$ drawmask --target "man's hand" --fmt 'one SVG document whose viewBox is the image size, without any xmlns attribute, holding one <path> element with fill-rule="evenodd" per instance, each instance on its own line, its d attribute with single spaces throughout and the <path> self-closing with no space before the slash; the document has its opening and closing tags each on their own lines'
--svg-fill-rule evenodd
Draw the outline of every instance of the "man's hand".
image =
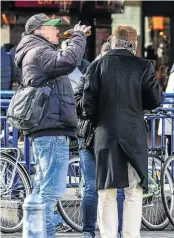
<svg viewBox="0 0 174 238">
<path fill-rule="evenodd" d="M 85 34 L 90 31 L 91 27 L 92 26 L 80 25 L 80 22 L 74 26 L 74 32 L 77 31 L 81 31 L 85 33 Z"/>
</svg>

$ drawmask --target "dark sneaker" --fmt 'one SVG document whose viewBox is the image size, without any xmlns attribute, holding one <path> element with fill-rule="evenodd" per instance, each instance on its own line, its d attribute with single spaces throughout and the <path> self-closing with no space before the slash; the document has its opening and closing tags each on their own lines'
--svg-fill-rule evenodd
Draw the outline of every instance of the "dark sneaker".
<svg viewBox="0 0 174 238">
<path fill-rule="evenodd" d="M 56 226 L 56 232 L 61 233 L 71 232 L 72 230 L 72 228 L 65 223 L 62 223 Z"/>
</svg>

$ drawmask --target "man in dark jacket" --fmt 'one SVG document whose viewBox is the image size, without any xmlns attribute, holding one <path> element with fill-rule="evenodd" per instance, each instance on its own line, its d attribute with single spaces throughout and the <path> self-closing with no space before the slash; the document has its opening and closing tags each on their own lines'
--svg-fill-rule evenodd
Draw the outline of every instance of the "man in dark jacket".
<svg viewBox="0 0 174 238">
<path fill-rule="evenodd" d="M 114 29 L 111 45 L 112 50 L 107 53 L 104 57 L 94 62 L 87 70 L 86 79 L 87 80 L 84 91 L 83 106 L 87 117 L 91 119 L 96 128 L 95 137 L 96 173 L 96 186 L 99 194 L 98 207 L 98 216 L 99 226 L 102 238 L 115 238 L 117 234 L 118 223 L 117 210 L 117 204 L 115 198 L 118 188 L 125 188 L 125 197 L 123 217 L 123 238 L 140 238 L 140 231 L 142 211 L 143 188 L 147 189 L 148 185 L 148 166 L 147 143 L 146 131 L 144 123 L 143 110 L 150 110 L 159 106 L 163 100 L 163 96 L 162 91 L 155 77 L 155 70 L 150 62 L 141 58 L 135 56 L 137 47 L 137 34 L 135 29 L 130 26 L 119 26 Z"/>
<path fill-rule="evenodd" d="M 22 82 L 24 86 L 31 86 L 36 87 L 49 81 L 54 79 L 53 86 L 54 86 L 49 97 L 47 107 L 45 110 L 44 115 L 38 126 L 35 127 L 29 130 L 24 130 L 24 134 L 29 136 L 32 142 L 33 152 L 37 164 L 36 175 L 36 185 L 34 191 L 39 193 L 46 205 L 46 224 L 47 238 L 55 238 L 53 217 L 54 215 L 54 207 L 58 199 L 64 194 L 66 187 L 66 180 L 69 158 L 69 137 L 75 136 L 76 132 L 77 120 L 75 100 L 71 85 L 67 75 L 73 71 L 80 63 L 85 50 L 86 42 L 85 32 L 91 28 L 84 25 L 77 24 L 74 28 L 74 32 L 70 40 L 68 48 L 60 53 L 55 49 L 58 42 L 59 31 L 57 27 L 61 24 L 61 19 L 54 19 L 52 20 L 44 14 L 38 14 L 30 17 L 25 26 L 25 32 L 26 34 L 22 39 L 16 49 L 15 61 L 16 65 L 22 69 Z"/>
</svg>

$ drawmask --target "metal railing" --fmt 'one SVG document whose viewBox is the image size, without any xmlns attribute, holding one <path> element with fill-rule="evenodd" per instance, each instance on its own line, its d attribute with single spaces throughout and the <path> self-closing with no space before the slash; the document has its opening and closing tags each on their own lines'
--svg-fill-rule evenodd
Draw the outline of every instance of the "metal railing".
<svg viewBox="0 0 174 238">
<path fill-rule="evenodd" d="M 12 144 L 9 144 L 9 125 L 7 122 L 7 117 L 6 119 L 7 112 L 11 97 L 12 97 L 15 92 L 16 91 L 2 91 L 0 92 L 1 96 L 1 130 L 3 126 L 4 132 L 4 141 L 3 146 L 1 143 L 1 148 L 6 148 L 10 147 L 14 148 L 18 148 L 18 143 L 19 133 L 20 133 L 16 128 L 12 128 L 12 136 L 11 134 L 12 140 Z M 145 114 L 145 118 L 146 118 L 151 121 L 151 128 L 150 132 L 151 136 L 151 143 L 150 147 L 152 148 L 156 148 L 157 147 L 156 142 L 156 127 L 157 121 L 161 120 L 163 122 L 162 123 L 161 143 L 160 147 L 165 149 L 166 145 L 165 138 L 165 124 L 167 116 L 166 115 L 162 115 L 155 113 L 159 110 L 154 110 L 154 113 L 150 114 L 150 113 Z M 161 111 L 163 109 L 172 113 L 174 112 L 174 107 L 173 109 L 172 105 L 174 105 L 174 93 L 166 93 L 168 94 L 163 94 L 165 95 L 165 99 L 163 103 L 163 107 L 161 107 Z M 28 138 L 29 137 L 24 137 L 24 161 L 25 161 L 28 172 L 30 175 L 30 142 Z M 171 118 L 171 125 L 172 123 L 171 130 L 172 152 L 174 152 L 174 118 Z M 165 107 L 166 104 L 171 106 L 169 109 L 169 107 Z"/>
</svg>

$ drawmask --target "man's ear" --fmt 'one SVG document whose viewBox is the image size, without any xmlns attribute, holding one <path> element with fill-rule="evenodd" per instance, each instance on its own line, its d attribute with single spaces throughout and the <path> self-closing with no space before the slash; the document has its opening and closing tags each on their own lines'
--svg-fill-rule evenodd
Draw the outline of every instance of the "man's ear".
<svg viewBox="0 0 174 238">
<path fill-rule="evenodd" d="M 39 27 L 32 33 L 37 34 L 41 34 L 42 30 L 42 26 L 40 27 Z"/>
</svg>

